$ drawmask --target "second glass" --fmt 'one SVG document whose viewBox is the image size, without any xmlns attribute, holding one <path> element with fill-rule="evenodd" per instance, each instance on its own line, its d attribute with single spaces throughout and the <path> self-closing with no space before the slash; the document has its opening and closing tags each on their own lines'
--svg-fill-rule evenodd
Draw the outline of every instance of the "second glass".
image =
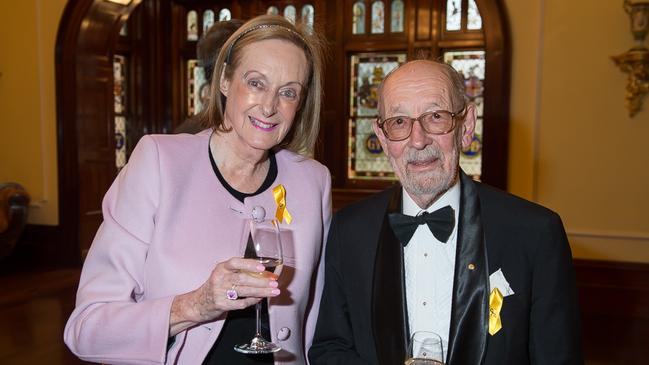
<svg viewBox="0 0 649 365">
<path fill-rule="evenodd" d="M 437 333 L 426 331 L 418 331 L 413 333 L 408 350 L 408 356 L 405 362 L 405 365 L 444 365 L 443 347 L 441 338 Z"/>
</svg>

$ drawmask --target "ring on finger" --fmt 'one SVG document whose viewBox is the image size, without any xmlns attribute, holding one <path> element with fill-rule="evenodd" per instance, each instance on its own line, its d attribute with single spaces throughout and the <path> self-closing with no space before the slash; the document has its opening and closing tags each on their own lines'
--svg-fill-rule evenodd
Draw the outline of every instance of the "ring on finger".
<svg viewBox="0 0 649 365">
<path fill-rule="evenodd" d="M 226 293 L 226 298 L 229 300 L 234 300 L 238 299 L 239 296 L 237 291 L 236 290 L 236 284 L 233 284 L 230 289 L 226 290 L 225 295 Z"/>
</svg>

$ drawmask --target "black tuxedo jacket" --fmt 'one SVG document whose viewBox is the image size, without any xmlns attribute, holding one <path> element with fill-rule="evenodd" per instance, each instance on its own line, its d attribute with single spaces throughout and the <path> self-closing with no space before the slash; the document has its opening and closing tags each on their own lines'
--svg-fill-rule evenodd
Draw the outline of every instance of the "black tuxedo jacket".
<svg viewBox="0 0 649 365">
<path fill-rule="evenodd" d="M 546 208 L 476 182 L 461 173 L 461 196 L 448 352 L 445 356 L 447 365 L 583 364 L 581 345 L 579 316 L 570 248 L 559 216 Z M 402 246 L 394 236 L 388 220 L 388 213 L 401 211 L 401 186 L 396 186 L 346 208 L 335 215 L 330 229 L 325 258 L 325 285 L 314 339 L 309 355 L 311 365 L 330 364 L 403 364 L 408 343 Z M 515 294 L 505 297 L 501 311 L 502 329 L 491 337 L 488 332 L 489 290 L 489 274 L 502 270 Z"/>
</svg>

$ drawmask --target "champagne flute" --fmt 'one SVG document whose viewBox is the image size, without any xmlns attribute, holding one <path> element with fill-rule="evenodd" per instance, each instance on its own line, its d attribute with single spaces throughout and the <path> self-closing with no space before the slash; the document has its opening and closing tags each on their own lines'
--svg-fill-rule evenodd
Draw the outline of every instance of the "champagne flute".
<svg viewBox="0 0 649 365">
<path fill-rule="evenodd" d="M 444 365 L 444 360 L 443 349 L 441 337 L 437 333 L 426 331 L 418 331 L 413 333 L 408 350 L 408 357 L 404 365 Z"/>
<path fill-rule="evenodd" d="M 250 221 L 250 232 L 254 249 L 247 248 L 245 258 L 253 258 L 259 261 L 267 270 L 263 272 L 248 272 L 249 275 L 257 277 L 268 277 L 273 274 L 278 275 L 281 273 L 283 259 L 282 252 L 281 236 L 278 222 L 274 220 L 251 219 Z M 255 306 L 256 316 L 256 329 L 255 334 L 250 343 L 241 344 L 234 347 L 236 351 L 247 354 L 262 354 L 273 353 L 281 350 L 281 347 L 274 343 L 263 338 L 261 331 L 261 320 L 260 313 L 262 305 L 260 300 Z"/>
</svg>

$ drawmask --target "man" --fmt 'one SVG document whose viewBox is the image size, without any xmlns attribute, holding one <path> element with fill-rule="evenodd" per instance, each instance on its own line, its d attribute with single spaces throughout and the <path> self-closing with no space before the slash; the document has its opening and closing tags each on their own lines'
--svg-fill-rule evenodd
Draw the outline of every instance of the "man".
<svg viewBox="0 0 649 365">
<path fill-rule="evenodd" d="M 221 21 L 217 22 L 208 29 L 198 42 L 196 50 L 199 66 L 203 68 L 206 81 L 201 87 L 201 96 L 208 92 L 212 79 L 214 63 L 222 46 L 227 40 L 244 22 L 237 19 L 233 19 L 226 21 Z M 191 116 L 184 121 L 173 130 L 173 133 L 186 133 L 195 134 L 205 129 L 206 127 L 197 116 Z"/>
<path fill-rule="evenodd" d="M 373 128 L 401 184 L 339 211 L 332 221 L 325 257 L 325 284 L 314 341 L 309 353 L 311 364 L 403 364 L 412 332 L 424 330 L 436 332 L 443 339 L 446 365 L 500 364 L 582 364 L 580 326 L 570 248 L 559 216 L 550 210 L 471 180 L 459 168 L 459 151 L 469 146 L 474 132 L 476 115 L 475 106 L 467 102 L 461 77 L 450 66 L 430 61 L 419 60 L 407 63 L 386 76 L 379 91 L 379 117 Z"/>
</svg>

